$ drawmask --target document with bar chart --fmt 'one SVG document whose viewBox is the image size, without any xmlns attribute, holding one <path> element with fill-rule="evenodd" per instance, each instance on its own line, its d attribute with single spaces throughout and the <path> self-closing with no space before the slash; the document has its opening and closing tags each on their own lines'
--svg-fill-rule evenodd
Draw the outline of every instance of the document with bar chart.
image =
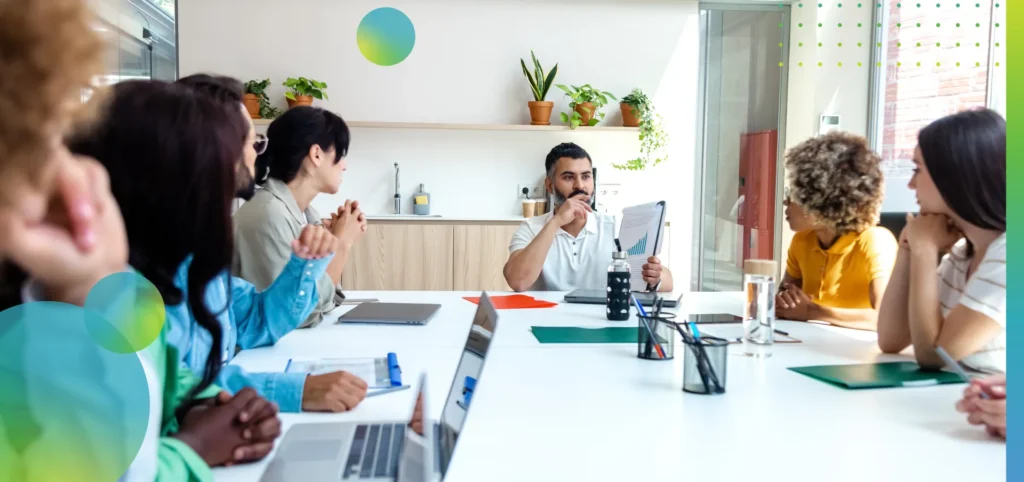
<svg viewBox="0 0 1024 482">
<path fill-rule="evenodd" d="M 642 268 L 649 257 L 659 255 L 661 251 L 662 237 L 662 229 L 665 217 L 665 202 L 661 201 L 636 206 L 628 207 L 623 210 L 623 216 L 619 231 L 619 241 L 622 248 L 627 254 L 627 260 L 631 270 L 631 290 L 636 291 L 643 291 L 647 287 L 642 276 Z"/>
</svg>

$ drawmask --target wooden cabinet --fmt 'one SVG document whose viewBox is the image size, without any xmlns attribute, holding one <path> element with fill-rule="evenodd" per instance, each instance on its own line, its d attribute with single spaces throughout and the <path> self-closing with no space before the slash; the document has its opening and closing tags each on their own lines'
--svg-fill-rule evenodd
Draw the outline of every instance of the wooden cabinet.
<svg viewBox="0 0 1024 482">
<path fill-rule="evenodd" d="M 456 223 L 440 221 L 380 221 L 370 220 L 366 235 L 355 246 L 349 256 L 342 278 L 342 285 L 345 290 L 364 291 L 508 291 L 502 271 L 508 256 L 508 244 L 518 227 L 518 223 Z"/>
<path fill-rule="evenodd" d="M 512 237 L 519 227 L 515 225 L 455 225 L 454 230 L 454 290 L 459 291 L 481 290 L 494 291 L 511 291 L 503 276 L 503 267 L 509 256 L 508 248 Z"/>
<path fill-rule="evenodd" d="M 364 238 L 355 245 L 349 256 L 342 278 L 343 288 L 347 290 L 367 291 L 418 290 L 445 291 L 453 289 L 453 225 L 421 222 L 397 223 L 371 223 Z"/>
</svg>

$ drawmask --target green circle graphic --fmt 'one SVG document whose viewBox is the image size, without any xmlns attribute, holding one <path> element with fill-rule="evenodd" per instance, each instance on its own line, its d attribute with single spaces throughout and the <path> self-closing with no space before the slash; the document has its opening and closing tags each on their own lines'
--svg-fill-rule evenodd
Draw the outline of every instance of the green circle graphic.
<svg viewBox="0 0 1024 482">
<path fill-rule="evenodd" d="M 411 20 L 402 11 L 389 7 L 381 7 L 370 12 L 363 17 L 357 29 L 357 44 L 363 56 L 373 63 L 383 66 L 393 66 L 405 60 L 411 53 L 415 44 L 415 29 Z"/>
<path fill-rule="evenodd" d="M 116 353 L 134 353 L 150 345 L 159 335 L 164 325 L 166 311 L 161 294 L 153 284 L 142 275 L 134 271 L 112 274 L 102 279 L 90 290 L 84 306 L 90 315 L 86 319 L 87 329 L 97 344 Z"/>
</svg>

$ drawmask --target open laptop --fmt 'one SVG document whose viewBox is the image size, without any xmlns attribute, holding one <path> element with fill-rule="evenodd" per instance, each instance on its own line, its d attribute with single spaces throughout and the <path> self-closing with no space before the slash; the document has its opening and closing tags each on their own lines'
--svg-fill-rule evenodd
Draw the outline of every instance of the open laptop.
<svg viewBox="0 0 1024 482">
<path fill-rule="evenodd" d="M 607 295 L 606 290 L 598 289 L 578 289 L 565 295 L 564 300 L 566 303 L 587 304 L 598 304 L 602 305 L 606 304 L 606 299 Z M 652 306 L 654 302 L 656 294 L 665 299 L 663 306 L 669 308 L 677 307 L 682 297 L 681 293 L 674 299 L 668 298 L 660 294 L 649 292 L 633 292 L 632 295 L 644 306 Z"/>
<path fill-rule="evenodd" d="M 390 303 L 362 303 L 339 317 L 336 323 L 402 324 L 424 325 L 435 316 L 442 305 L 436 304 Z"/>
<path fill-rule="evenodd" d="M 318 482 L 322 481 L 421 482 L 442 480 L 450 464 L 458 438 L 467 417 L 473 394 L 477 389 L 491 341 L 497 326 L 497 312 L 484 292 L 469 331 L 464 349 L 439 422 L 429 423 L 414 411 L 409 421 L 307 423 L 294 425 L 285 434 L 260 482 L 282 482 L 291 481 Z M 418 402 L 423 404 L 418 414 L 427 414 L 426 376 L 421 376 Z M 411 428 L 421 419 L 423 433 L 418 433 Z"/>
</svg>

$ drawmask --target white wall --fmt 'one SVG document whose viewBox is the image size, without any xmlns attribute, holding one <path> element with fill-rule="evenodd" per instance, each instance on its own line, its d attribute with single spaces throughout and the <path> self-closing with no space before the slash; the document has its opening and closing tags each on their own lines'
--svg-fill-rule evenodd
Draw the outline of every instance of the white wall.
<svg viewBox="0 0 1024 482">
<path fill-rule="evenodd" d="M 469 123 L 528 123 L 530 92 L 518 61 L 534 50 L 546 68 L 559 64 L 558 84 L 590 84 L 620 96 L 637 86 L 651 94 L 667 122 L 672 162 L 646 173 L 630 174 L 613 171 L 607 165 L 634 157 L 640 143 L 627 133 L 512 132 L 354 129 L 348 171 L 339 196 L 317 199 L 314 206 L 327 211 L 347 198 L 359 199 L 370 213 L 390 214 L 393 194 L 393 162 L 400 162 L 402 194 L 407 198 L 423 182 L 432 196 L 433 212 L 450 216 L 504 217 L 517 213 L 516 184 L 536 184 L 543 178 L 543 157 L 556 143 L 571 139 L 587 149 L 595 159 L 600 183 L 618 182 L 624 184 L 622 205 L 665 198 L 669 203 L 669 219 L 676 228 L 671 249 L 689 252 L 692 211 L 693 160 L 698 66 L 697 1 L 519 2 L 508 0 L 472 1 L 426 1 L 398 0 L 385 4 L 405 12 L 416 27 L 416 44 L 410 57 L 394 67 L 379 67 L 363 58 L 355 42 L 355 31 L 363 15 L 385 3 L 366 0 L 179 0 L 178 11 L 181 76 L 205 70 L 245 79 L 270 78 L 274 86 L 269 92 L 273 101 L 283 104 L 282 81 L 289 76 L 305 76 L 328 82 L 330 100 L 320 103 L 348 120 Z M 689 278 L 688 256 L 674 256 L 676 277 Z M 567 103 L 554 87 L 547 99 L 556 102 L 553 122 Z M 608 125 L 622 125 L 617 105 L 606 107 Z"/>
</svg>

